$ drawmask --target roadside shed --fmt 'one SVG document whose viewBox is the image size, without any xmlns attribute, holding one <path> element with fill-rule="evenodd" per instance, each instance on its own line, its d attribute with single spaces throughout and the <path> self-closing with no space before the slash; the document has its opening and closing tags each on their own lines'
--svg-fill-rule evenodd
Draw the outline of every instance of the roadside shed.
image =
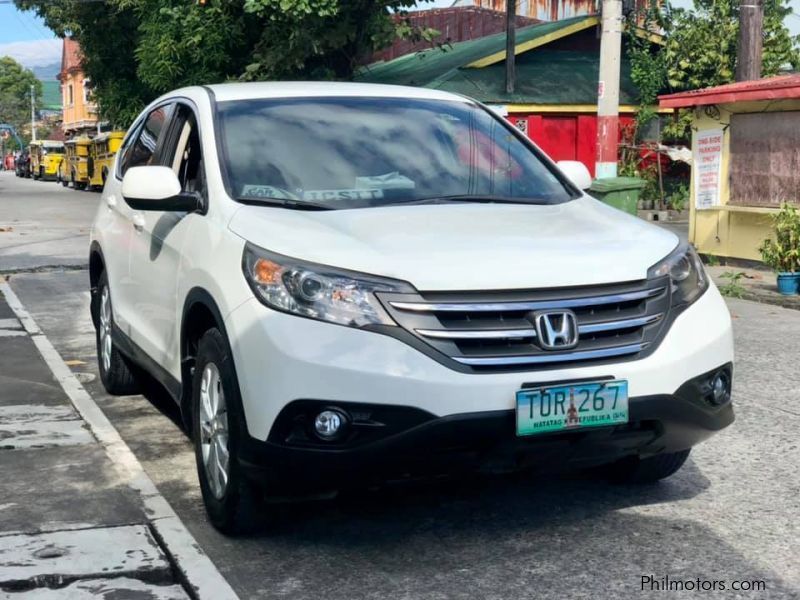
<svg viewBox="0 0 800 600">
<path fill-rule="evenodd" d="M 760 260 L 758 247 L 771 233 L 770 213 L 776 212 L 783 202 L 800 203 L 800 75 L 786 75 L 661 96 L 659 107 L 691 109 L 693 117 L 691 197 L 689 238 L 701 253 L 743 259 Z"/>
<path fill-rule="evenodd" d="M 516 91 L 509 95 L 505 89 L 505 32 L 446 46 L 404 55 L 387 62 L 378 62 L 363 68 L 356 76 L 357 81 L 426 87 L 467 95 L 494 107 L 531 138 L 555 160 L 580 160 L 593 174 L 596 157 L 597 131 L 597 101 L 600 55 L 599 16 L 591 15 L 535 24 L 517 29 L 515 50 L 517 77 Z M 631 78 L 629 61 L 623 58 L 621 66 L 620 107 L 622 128 L 633 121 L 639 94 Z M 637 33 L 659 43 L 659 37 L 642 31 Z"/>
</svg>

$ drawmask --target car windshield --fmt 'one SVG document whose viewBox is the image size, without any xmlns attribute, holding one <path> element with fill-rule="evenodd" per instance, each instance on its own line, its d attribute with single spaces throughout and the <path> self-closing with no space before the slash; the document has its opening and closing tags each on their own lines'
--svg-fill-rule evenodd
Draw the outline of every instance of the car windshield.
<svg viewBox="0 0 800 600">
<path fill-rule="evenodd" d="M 493 201 L 547 204 L 566 202 L 577 195 L 525 144 L 502 121 L 470 102 L 392 98 L 333 97 L 329 98 L 294 98 L 229 101 L 218 104 L 218 131 L 229 194 L 243 203 L 277 199 L 292 207 L 303 208 L 303 204 L 332 209 L 359 208 L 411 202 Z"/>
</svg>

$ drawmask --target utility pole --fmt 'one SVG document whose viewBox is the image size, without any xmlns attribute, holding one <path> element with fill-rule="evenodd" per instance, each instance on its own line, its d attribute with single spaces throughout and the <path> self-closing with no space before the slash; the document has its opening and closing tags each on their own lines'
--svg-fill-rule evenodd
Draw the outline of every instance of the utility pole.
<svg viewBox="0 0 800 600">
<path fill-rule="evenodd" d="M 600 54 L 600 67 L 598 87 L 598 107 L 597 152 L 595 175 L 598 178 L 616 177 L 619 133 L 619 94 L 621 45 L 623 21 L 622 16 L 622 0 L 602 0 L 602 30 Z"/>
<path fill-rule="evenodd" d="M 33 84 L 30 86 L 31 96 L 31 136 L 32 141 L 36 141 L 35 116 L 35 87 Z"/>
<path fill-rule="evenodd" d="M 762 37 L 764 9 L 763 0 L 740 0 L 740 26 L 738 38 L 738 58 L 735 73 L 736 81 L 758 80 L 761 76 L 762 60 Z"/>
<path fill-rule="evenodd" d="M 515 30 L 516 8 L 516 0 L 506 0 L 506 93 L 510 94 L 514 93 L 515 85 Z"/>
</svg>

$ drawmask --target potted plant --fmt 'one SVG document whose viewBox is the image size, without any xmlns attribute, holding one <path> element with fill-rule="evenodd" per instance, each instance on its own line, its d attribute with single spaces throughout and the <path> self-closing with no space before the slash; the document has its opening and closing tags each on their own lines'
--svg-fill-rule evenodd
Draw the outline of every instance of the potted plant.
<svg viewBox="0 0 800 600">
<path fill-rule="evenodd" d="M 773 223 L 774 239 L 766 239 L 759 248 L 763 262 L 777 273 L 777 282 L 778 290 L 782 295 L 797 295 L 800 282 L 797 271 L 800 264 L 800 217 L 795 206 L 784 204 L 779 212 L 772 216 Z"/>
</svg>

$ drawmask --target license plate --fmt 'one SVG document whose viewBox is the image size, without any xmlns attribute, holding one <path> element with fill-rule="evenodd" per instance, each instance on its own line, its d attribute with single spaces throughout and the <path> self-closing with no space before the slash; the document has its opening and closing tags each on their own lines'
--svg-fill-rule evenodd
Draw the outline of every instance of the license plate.
<svg viewBox="0 0 800 600">
<path fill-rule="evenodd" d="M 527 388 L 516 393 L 517 435 L 521 436 L 591 427 L 605 426 L 628 422 L 628 384 L 626 380 L 610 380 Z"/>
</svg>

